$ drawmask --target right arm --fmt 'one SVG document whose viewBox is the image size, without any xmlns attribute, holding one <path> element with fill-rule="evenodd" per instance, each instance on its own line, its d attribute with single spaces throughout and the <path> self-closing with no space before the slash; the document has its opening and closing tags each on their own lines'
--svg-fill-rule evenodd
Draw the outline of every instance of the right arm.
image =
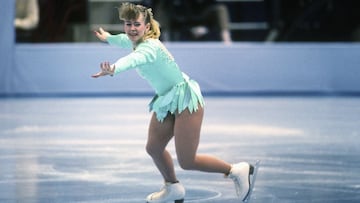
<svg viewBox="0 0 360 203">
<path fill-rule="evenodd" d="M 132 43 L 129 39 L 126 34 L 111 35 L 110 33 L 106 31 L 101 28 L 98 29 L 100 30 L 95 30 L 94 32 L 97 38 L 102 41 L 104 42 L 108 42 L 111 45 L 120 46 L 118 47 L 125 48 L 132 48 Z"/>
<path fill-rule="evenodd" d="M 131 42 L 125 34 L 113 35 L 106 31 L 101 28 L 98 29 L 100 30 L 95 30 L 94 33 L 98 39 L 104 42 L 107 42 L 112 45 L 116 45 L 123 48 L 129 48 L 133 47 Z M 110 76 L 114 75 L 115 71 L 115 64 L 110 65 L 110 63 L 108 62 L 104 62 L 100 64 L 100 67 L 101 71 L 97 73 L 92 75 L 93 78 L 97 78 L 101 76 L 112 75 Z M 124 64 L 124 60 L 120 60 L 118 61 L 123 61 Z M 120 63 L 122 62 L 117 62 Z"/>
</svg>

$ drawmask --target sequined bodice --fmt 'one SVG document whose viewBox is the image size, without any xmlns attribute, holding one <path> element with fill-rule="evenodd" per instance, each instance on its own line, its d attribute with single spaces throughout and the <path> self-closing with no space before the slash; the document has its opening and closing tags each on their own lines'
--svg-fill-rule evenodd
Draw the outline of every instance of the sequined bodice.
<svg viewBox="0 0 360 203">
<path fill-rule="evenodd" d="M 135 50 L 128 55 L 121 58 L 115 63 L 115 74 L 119 73 L 126 70 L 133 68 L 137 70 L 138 74 L 148 81 L 151 86 L 152 86 L 157 94 L 162 95 L 164 94 L 176 85 L 184 81 L 183 75 L 173 57 L 170 53 L 159 40 L 155 39 L 148 39 L 138 45 Z M 129 48 L 129 40 L 125 34 L 118 35 L 109 36 L 107 40 L 111 44 L 121 46 L 119 47 Z"/>
</svg>

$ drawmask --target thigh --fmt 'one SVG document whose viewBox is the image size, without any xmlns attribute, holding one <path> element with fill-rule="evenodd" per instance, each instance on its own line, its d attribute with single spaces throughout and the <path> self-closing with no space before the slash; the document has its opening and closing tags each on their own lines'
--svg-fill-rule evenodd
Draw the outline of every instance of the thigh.
<svg viewBox="0 0 360 203">
<path fill-rule="evenodd" d="M 148 136 L 147 147 L 149 147 L 153 149 L 163 150 L 166 146 L 169 141 L 170 141 L 174 134 L 174 116 L 169 114 L 167 116 L 164 120 L 163 122 L 159 122 L 156 117 L 156 113 L 153 113 L 150 123 L 148 132 Z"/>
<path fill-rule="evenodd" d="M 196 112 L 190 113 L 188 109 L 184 110 L 182 113 L 177 115 L 175 121 L 175 127 L 174 131 L 175 139 L 176 150 L 179 161 L 194 161 L 200 138 L 200 133 L 204 110 L 200 105 L 199 108 Z"/>
</svg>

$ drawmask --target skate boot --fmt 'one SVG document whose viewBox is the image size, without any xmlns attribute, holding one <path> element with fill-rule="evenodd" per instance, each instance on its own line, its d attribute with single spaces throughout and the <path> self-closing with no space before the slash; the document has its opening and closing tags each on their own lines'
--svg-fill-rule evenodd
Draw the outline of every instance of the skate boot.
<svg viewBox="0 0 360 203">
<path fill-rule="evenodd" d="M 244 162 L 241 162 L 236 164 L 232 165 L 232 167 L 228 176 L 228 177 L 232 179 L 235 185 L 237 195 L 242 201 L 246 200 L 250 190 L 250 175 L 252 175 L 254 171 L 254 167 L 248 163 Z"/>
<path fill-rule="evenodd" d="M 166 182 L 165 184 L 159 192 L 155 192 L 149 195 L 148 195 L 146 199 L 147 203 L 183 203 L 185 195 L 185 190 L 182 184 L 178 182 L 176 183 L 172 183 Z"/>
</svg>

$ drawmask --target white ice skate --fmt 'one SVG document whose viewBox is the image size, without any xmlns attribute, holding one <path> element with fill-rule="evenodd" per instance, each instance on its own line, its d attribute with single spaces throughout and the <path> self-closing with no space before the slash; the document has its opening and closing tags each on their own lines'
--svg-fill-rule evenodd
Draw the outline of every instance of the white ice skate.
<svg viewBox="0 0 360 203">
<path fill-rule="evenodd" d="M 155 192 L 149 195 L 148 195 L 146 199 L 147 203 L 183 203 L 184 201 L 185 194 L 185 190 L 182 184 L 180 183 L 170 183 L 166 182 L 165 184 L 159 192 Z"/>
<path fill-rule="evenodd" d="M 259 166 L 260 161 L 257 161 L 255 165 L 255 166 L 248 164 L 250 163 L 242 162 L 233 165 L 230 172 L 228 176 L 230 178 L 234 181 L 235 186 L 237 195 L 243 202 L 249 202 L 252 191 L 253 190 L 256 177 Z"/>
</svg>

